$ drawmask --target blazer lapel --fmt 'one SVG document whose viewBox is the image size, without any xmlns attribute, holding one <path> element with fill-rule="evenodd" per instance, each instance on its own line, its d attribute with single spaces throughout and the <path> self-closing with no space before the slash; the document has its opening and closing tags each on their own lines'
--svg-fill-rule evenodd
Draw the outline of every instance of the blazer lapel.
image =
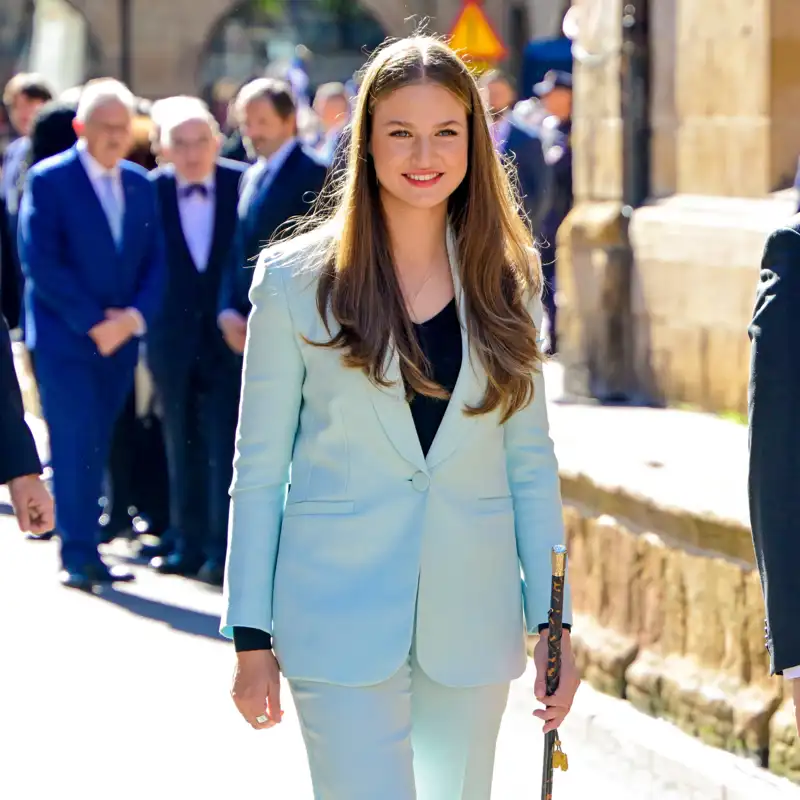
<svg viewBox="0 0 800 800">
<path fill-rule="evenodd" d="M 477 405 L 485 393 L 486 378 L 481 368 L 471 356 L 466 325 L 466 302 L 460 277 L 455 237 L 452 229 L 448 229 L 447 240 L 448 253 L 461 325 L 462 351 L 462 361 L 459 375 L 443 419 L 426 458 L 422 451 L 405 392 L 397 351 L 393 346 L 387 357 L 385 374 L 387 379 L 393 382 L 391 386 L 370 391 L 374 407 L 386 434 L 400 454 L 419 469 L 426 472 L 452 455 L 475 424 L 477 418 L 465 416 L 463 408 L 467 405 Z"/>
<path fill-rule="evenodd" d="M 165 229 L 169 240 L 175 241 L 189 264 L 194 264 L 185 236 L 182 226 L 178 202 L 177 183 L 175 177 L 171 176 L 164 184 L 163 207 Z"/>
<path fill-rule="evenodd" d="M 466 322 L 466 301 L 460 277 L 458 256 L 454 232 L 448 227 L 447 246 L 461 328 L 462 350 L 462 361 L 459 374 L 442 421 L 427 454 L 427 466 L 433 468 L 452 455 L 463 442 L 478 418 L 466 415 L 464 411 L 465 407 L 478 405 L 485 392 L 486 384 L 486 375 L 477 360 L 472 358 Z"/>
<path fill-rule="evenodd" d="M 139 187 L 131 179 L 131 175 L 123 168 L 120 175 L 124 198 L 122 233 L 121 239 L 116 249 L 120 252 L 125 252 L 125 245 L 138 235 L 140 230 L 139 220 L 137 216 L 138 194 Z"/>
<path fill-rule="evenodd" d="M 221 255 L 220 248 L 225 240 L 229 238 L 224 235 L 230 232 L 225 229 L 225 213 L 231 202 L 236 202 L 236 197 L 229 198 L 226 191 L 227 186 L 221 179 L 219 167 L 216 171 L 215 190 L 214 222 L 211 245 L 209 250 L 208 265 L 214 265 Z"/>
<path fill-rule="evenodd" d="M 370 394 L 374 407 L 385 433 L 401 456 L 422 471 L 427 472 L 427 466 L 405 392 L 405 388 L 400 369 L 400 360 L 396 349 L 392 344 L 386 358 L 385 369 L 385 378 L 393 383 L 388 387 L 375 387 L 370 384 Z"/>
</svg>

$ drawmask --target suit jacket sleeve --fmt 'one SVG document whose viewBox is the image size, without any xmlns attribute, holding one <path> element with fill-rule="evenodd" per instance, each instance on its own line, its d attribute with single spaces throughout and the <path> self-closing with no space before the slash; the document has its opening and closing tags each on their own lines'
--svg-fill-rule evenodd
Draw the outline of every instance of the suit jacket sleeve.
<svg viewBox="0 0 800 800">
<path fill-rule="evenodd" d="M 800 233 L 785 228 L 773 234 L 765 246 L 754 314 L 748 331 L 752 342 L 749 394 L 749 432 L 750 436 L 749 493 L 751 524 L 755 553 L 764 592 L 767 624 L 767 643 L 771 656 L 773 672 L 781 674 L 784 669 L 800 664 L 800 630 L 796 612 L 800 604 L 800 584 L 797 573 L 800 556 L 800 533 L 797 528 L 800 517 L 800 321 L 797 317 L 800 306 Z"/>
<path fill-rule="evenodd" d="M 157 208 L 157 189 L 155 183 L 149 182 L 142 189 L 149 205 L 148 214 L 149 222 L 143 234 L 149 237 L 149 245 L 143 268 L 142 276 L 133 305 L 143 316 L 148 330 L 161 310 L 166 288 L 167 276 L 166 256 L 162 220 Z"/>
<path fill-rule="evenodd" d="M 22 400 L 14 366 L 7 326 L 4 319 L 0 315 L 0 486 L 20 476 L 41 473 L 41 466 L 32 434 L 25 421 Z"/>
<path fill-rule="evenodd" d="M 294 442 L 298 425 L 305 369 L 283 282 L 285 268 L 269 266 L 269 250 L 260 256 L 250 292 L 252 305 L 244 355 L 243 379 L 232 488 L 224 606 L 220 632 L 231 639 L 233 627 L 249 627 L 272 633 L 272 604 L 274 573 Z"/>
<path fill-rule="evenodd" d="M 537 634 L 540 621 L 547 618 L 550 606 L 551 578 L 552 574 L 550 556 L 553 546 L 564 543 L 564 530 L 558 466 L 550 436 L 543 376 L 540 371 L 534 376 L 534 398 L 526 408 L 516 413 L 504 425 L 504 437 L 508 477 L 513 500 L 517 546 L 523 574 L 523 591 L 526 625 L 529 635 Z M 537 297 L 530 308 L 537 330 L 541 330 L 543 312 L 541 300 Z M 565 591 L 563 622 L 571 625 L 571 596 L 568 581 Z"/>
<path fill-rule="evenodd" d="M 46 175 L 33 173 L 22 198 L 19 223 L 19 251 L 26 279 L 31 281 L 38 299 L 66 322 L 77 335 L 85 335 L 97 324 L 105 320 L 105 313 L 81 284 L 75 271 L 64 261 L 60 245 L 62 237 L 59 228 L 61 216 L 58 209 L 58 194 L 47 184 Z"/>
</svg>

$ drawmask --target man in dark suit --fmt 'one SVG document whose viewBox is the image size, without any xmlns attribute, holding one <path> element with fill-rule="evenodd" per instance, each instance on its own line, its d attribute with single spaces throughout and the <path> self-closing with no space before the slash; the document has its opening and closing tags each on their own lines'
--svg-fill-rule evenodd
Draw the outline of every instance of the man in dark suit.
<svg viewBox="0 0 800 800">
<path fill-rule="evenodd" d="M 243 134 L 259 157 L 243 178 L 238 211 L 239 220 L 235 252 L 224 277 L 220 298 L 219 325 L 230 348 L 237 353 L 243 353 L 247 319 L 250 309 L 248 297 L 253 267 L 260 251 L 271 239 L 280 237 L 281 229 L 288 220 L 306 214 L 321 190 L 327 173 L 326 167 L 315 155 L 304 148 L 297 139 L 297 110 L 290 86 L 283 81 L 265 78 L 252 82 L 244 87 L 237 98 L 237 109 Z"/>
<path fill-rule="evenodd" d="M 132 574 L 106 566 L 98 554 L 98 505 L 114 424 L 132 388 L 139 347 L 138 338 L 147 331 L 161 305 L 165 275 L 163 244 L 153 188 L 142 168 L 121 160 L 130 147 L 134 99 L 127 87 L 109 78 L 88 84 L 82 94 L 74 124 L 79 140 L 74 148 L 38 164 L 29 172 L 20 212 L 19 251 L 26 279 L 26 334 L 29 347 L 36 351 L 36 370 L 44 415 L 49 429 L 58 529 L 61 540 L 62 584 L 83 589 L 118 580 L 132 580 Z"/>
<path fill-rule="evenodd" d="M 800 597 L 800 539 L 796 533 L 800 514 L 800 317 L 800 215 L 768 237 L 763 256 L 755 308 L 749 332 L 752 345 L 749 396 L 750 451 L 749 474 L 749 492 L 751 523 L 756 557 L 761 577 L 766 609 L 766 643 L 770 652 L 772 672 L 792 678 L 796 715 L 800 706 Z"/>
<path fill-rule="evenodd" d="M 14 366 L 8 331 L 5 321 L 0 314 L 0 485 L 8 484 L 12 505 L 20 530 L 36 534 L 50 531 L 54 525 L 53 500 L 39 477 L 42 471 L 33 437 L 24 419 L 23 406 Z"/>
<path fill-rule="evenodd" d="M 157 191 L 166 244 L 168 280 L 165 303 L 148 336 L 148 360 L 162 404 L 170 480 L 170 530 L 161 540 L 171 550 L 151 562 L 160 573 L 196 576 L 217 586 L 222 584 L 227 535 L 228 506 L 238 409 L 240 361 L 227 347 L 216 322 L 220 282 L 234 242 L 237 222 L 238 188 L 246 166 L 236 162 L 218 160 L 221 138 L 218 123 L 201 100 L 176 100 L 163 110 L 161 122 L 161 146 L 171 165 L 150 174 Z"/>
<path fill-rule="evenodd" d="M 525 126 L 513 113 L 517 95 L 510 79 L 494 69 L 481 77 L 480 85 L 492 118 L 492 135 L 498 152 L 510 159 L 515 167 L 517 180 L 532 233 L 538 237 L 541 233 L 543 221 L 549 207 L 551 180 L 551 173 L 545 162 L 542 142 L 538 132 Z"/>
</svg>

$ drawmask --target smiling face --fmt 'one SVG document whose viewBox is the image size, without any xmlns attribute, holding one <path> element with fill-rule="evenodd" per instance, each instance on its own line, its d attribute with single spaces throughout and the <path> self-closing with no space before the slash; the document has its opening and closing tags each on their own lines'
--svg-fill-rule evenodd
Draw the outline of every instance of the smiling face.
<svg viewBox="0 0 800 800">
<path fill-rule="evenodd" d="M 435 208 L 445 203 L 463 181 L 467 173 L 469 149 L 468 117 L 464 105 L 448 90 L 434 83 L 420 83 L 400 88 L 378 101 L 373 112 L 370 146 L 374 166 L 384 205 L 396 203 L 418 208 Z"/>
</svg>

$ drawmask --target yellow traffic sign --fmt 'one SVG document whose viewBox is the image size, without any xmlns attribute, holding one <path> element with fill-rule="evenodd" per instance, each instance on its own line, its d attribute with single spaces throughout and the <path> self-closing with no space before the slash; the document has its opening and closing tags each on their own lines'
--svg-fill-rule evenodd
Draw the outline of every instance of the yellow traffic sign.
<svg viewBox="0 0 800 800">
<path fill-rule="evenodd" d="M 478 0 L 464 0 L 463 7 L 450 33 L 450 46 L 464 56 L 472 60 L 491 62 L 499 61 L 505 58 L 507 54 L 507 48 L 485 14 Z"/>
</svg>

